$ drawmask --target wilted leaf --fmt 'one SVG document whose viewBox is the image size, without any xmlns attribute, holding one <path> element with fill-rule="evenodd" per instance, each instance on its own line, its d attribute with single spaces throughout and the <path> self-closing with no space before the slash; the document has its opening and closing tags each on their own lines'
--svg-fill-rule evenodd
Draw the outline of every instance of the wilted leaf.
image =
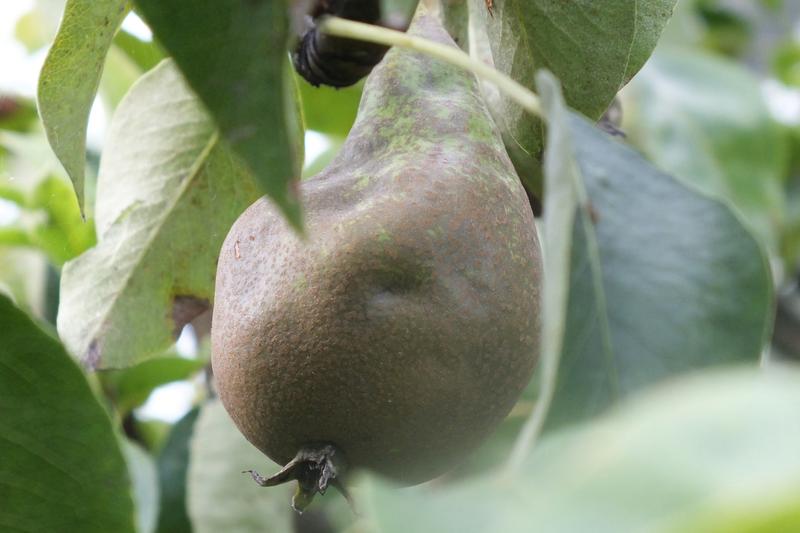
<svg viewBox="0 0 800 533">
<path fill-rule="evenodd" d="M 266 488 L 258 486 L 243 470 L 256 469 L 263 474 L 275 472 L 281 468 L 273 463 L 247 441 L 236 428 L 219 401 L 215 400 L 204 405 L 196 424 L 190 447 L 190 461 L 188 477 L 188 509 L 195 533 L 217 533 L 223 531 L 236 531 L 240 533 L 283 533 L 291 530 L 293 510 L 290 505 L 293 488 L 288 485 Z"/>
<path fill-rule="evenodd" d="M 796 406 L 800 404 L 800 375 L 797 369 L 753 370 L 698 374 L 631 399 L 606 417 L 586 427 L 548 437 L 518 471 L 507 477 L 484 477 L 456 486 L 429 485 L 400 491 L 375 482 L 370 483 L 370 511 L 381 533 L 416 531 L 472 533 L 574 532 L 615 533 L 622 531 L 674 532 L 780 532 L 800 529 L 797 499 L 800 495 L 800 425 L 796 421 Z"/>
<path fill-rule="evenodd" d="M 31 531 L 132 532 L 134 528 L 134 512 L 127 469 L 108 415 L 93 394 L 84 376 L 57 341 L 44 332 L 10 302 L 7 296 L 0 295 L 0 416 L 0 528 L 6 531 Z"/>
<path fill-rule="evenodd" d="M 554 402 L 547 423 L 554 426 L 590 417 L 630 392 L 667 377 L 698 368 L 740 361 L 757 362 L 771 326 L 773 298 L 770 274 L 762 248 L 727 206 L 686 187 L 681 182 L 655 169 L 631 149 L 609 137 L 577 114 L 565 113 L 557 90 L 544 77 L 540 84 L 551 136 L 566 136 L 550 156 L 574 164 L 589 198 L 578 210 L 573 228 L 567 322 Z M 547 179 L 566 179 L 561 174 Z"/>
<path fill-rule="evenodd" d="M 73 183 L 80 207 L 84 209 L 85 144 L 88 119 L 101 76 L 107 52 L 116 31 L 129 10 L 127 0 L 68 0 L 58 33 L 43 65 L 39 80 L 38 93 L 39 110 L 51 147 L 63 165 Z"/>
<path fill-rule="evenodd" d="M 142 77 L 117 110 L 109 132 L 100 167 L 96 213 L 99 245 L 64 266 L 58 323 L 60 335 L 69 349 L 91 368 L 124 368 L 165 351 L 184 324 L 207 309 L 212 297 L 218 251 L 231 224 L 259 194 L 248 171 L 219 140 L 212 123 L 171 62 L 166 61 Z"/>
<path fill-rule="evenodd" d="M 296 133 L 300 128 L 295 113 L 293 80 L 286 66 L 289 25 L 288 9 L 286 0 L 245 2 L 234 0 L 202 1 L 185 0 L 136 0 L 139 9 L 160 42 L 172 56 L 189 83 L 208 109 L 231 147 L 249 166 L 261 187 L 276 203 L 294 226 L 300 227 L 302 218 L 294 183 L 299 178 L 303 160 L 301 136 Z"/>
<path fill-rule="evenodd" d="M 762 95 L 759 81 L 742 67 L 734 63 L 693 50 L 660 49 L 626 90 L 625 107 L 625 128 L 633 142 L 659 167 L 715 196 L 729 200 L 745 217 L 748 224 L 765 244 L 776 250 L 784 216 L 783 182 L 788 162 L 787 136 L 785 131 L 773 121 Z"/>
</svg>

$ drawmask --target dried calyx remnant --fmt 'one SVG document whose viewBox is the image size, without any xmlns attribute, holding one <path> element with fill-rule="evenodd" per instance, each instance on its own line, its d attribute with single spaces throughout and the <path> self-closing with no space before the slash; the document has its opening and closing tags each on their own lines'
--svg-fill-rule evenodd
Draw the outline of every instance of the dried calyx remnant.
<svg viewBox="0 0 800 533">
<path fill-rule="evenodd" d="M 408 20 L 397 20 L 389 14 L 381 13 L 381 0 L 317 0 L 303 22 L 300 38 L 292 56 L 295 69 L 305 79 L 314 86 L 325 85 L 336 87 L 346 87 L 354 84 L 369 74 L 373 68 L 384 56 L 388 49 L 384 46 L 345 38 L 330 36 L 318 31 L 317 23 L 323 16 L 335 16 L 361 22 L 405 30 Z"/>
<path fill-rule="evenodd" d="M 336 487 L 348 501 L 352 503 L 344 481 L 347 468 L 346 462 L 341 452 L 332 444 L 309 445 L 300 449 L 296 456 L 277 473 L 267 478 L 252 470 L 242 471 L 250 474 L 254 481 L 263 487 L 274 486 L 295 480 L 297 481 L 297 488 L 292 500 L 292 506 L 296 511 L 301 512 L 310 504 L 317 493 L 324 495 L 330 485 Z"/>
</svg>

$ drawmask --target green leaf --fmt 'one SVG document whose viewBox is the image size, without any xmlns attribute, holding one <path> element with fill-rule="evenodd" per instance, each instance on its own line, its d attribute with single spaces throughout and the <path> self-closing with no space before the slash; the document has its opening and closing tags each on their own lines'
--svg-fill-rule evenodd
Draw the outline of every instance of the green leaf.
<svg viewBox="0 0 800 533">
<path fill-rule="evenodd" d="M 112 111 L 117 107 L 134 83 L 145 72 L 132 59 L 116 46 L 112 44 L 108 51 L 105 64 L 105 69 L 100 83 L 99 90 L 103 103 L 106 104 L 106 108 Z"/>
<path fill-rule="evenodd" d="M 0 146 L 9 152 L 4 162 L 5 167 L 0 174 L 0 185 L 5 189 L 12 187 L 26 194 L 31 194 L 43 179 L 54 175 L 63 174 L 58 161 L 48 144 L 46 138 L 41 131 L 35 131 L 23 134 L 10 131 L 0 130 Z"/>
<path fill-rule="evenodd" d="M 116 33 L 113 42 L 114 46 L 130 58 L 143 72 L 151 69 L 157 65 L 161 60 L 165 58 L 165 54 L 155 41 L 144 41 L 123 29 Z"/>
<path fill-rule="evenodd" d="M 544 163 L 546 186 L 545 206 L 543 228 L 544 270 L 548 275 L 542 294 L 541 364 L 536 373 L 538 380 L 538 399 L 531 415 L 523 427 L 511 458 L 512 464 L 518 464 L 526 456 L 541 431 L 555 395 L 560 360 L 566 344 L 567 319 L 571 289 L 571 260 L 575 246 L 574 231 L 577 222 L 579 207 L 587 205 L 587 194 L 578 163 L 573 155 L 572 134 L 568 127 L 569 112 L 564 104 L 560 86 L 552 74 L 542 70 L 537 78 L 545 114 L 548 118 L 548 148 Z"/>
<path fill-rule="evenodd" d="M 324 86 L 314 87 L 297 75 L 297 81 L 302 104 L 302 111 L 305 128 L 323 133 L 340 137 L 345 137 L 354 123 L 361 97 L 363 82 L 340 90 Z"/>
<path fill-rule="evenodd" d="M 84 208 L 85 155 L 86 131 L 89 115 L 99 84 L 107 52 L 116 31 L 129 10 L 127 0 L 68 0 L 59 30 L 46 58 L 39 78 L 38 93 L 39 112 L 51 146 L 72 181 L 82 212 Z"/>
<path fill-rule="evenodd" d="M 189 458 L 189 444 L 199 412 L 199 408 L 194 408 L 176 423 L 172 428 L 167 440 L 158 457 L 157 462 L 160 487 L 160 508 L 157 531 L 164 533 L 193 533 L 186 508 L 186 489 Z"/>
<path fill-rule="evenodd" d="M 470 38 L 469 31 L 469 3 L 465 0 L 449 0 L 441 2 L 441 17 L 444 26 L 453 39 L 456 44 L 465 51 L 469 51 Z"/>
<path fill-rule="evenodd" d="M 401 491 L 373 481 L 368 486 L 369 513 L 381 533 L 424 531 L 471 533 L 539 531 L 613 533 L 622 531 L 681 532 L 777 532 L 798 530 L 800 523 L 797 503 L 800 492 L 800 424 L 796 424 L 796 406 L 800 404 L 800 374 L 796 369 L 738 370 L 698 374 L 655 389 L 624 404 L 609 415 L 588 426 L 548 437 L 514 476 L 503 478 L 485 477 L 457 486 L 431 484 Z"/>
<path fill-rule="evenodd" d="M 772 284 L 765 254 L 754 238 L 726 205 L 686 187 L 679 181 L 655 169 L 631 149 L 600 131 L 582 117 L 565 112 L 552 83 L 543 78 L 540 87 L 552 136 L 564 135 L 554 156 L 563 159 L 562 166 L 575 165 L 588 197 L 578 209 L 572 234 L 567 322 L 554 402 L 547 420 L 551 427 L 591 417 L 630 392 L 673 375 L 698 368 L 742 361 L 756 362 L 769 334 L 773 306 Z M 564 179 L 561 172 L 547 179 Z M 557 167 L 549 165 L 547 170 L 554 173 Z"/>
<path fill-rule="evenodd" d="M 742 214 L 750 227 L 771 250 L 776 250 L 784 219 L 783 183 L 788 165 L 788 142 L 786 131 L 774 122 L 764 101 L 758 79 L 736 63 L 705 54 L 697 50 L 660 49 L 625 92 L 625 130 L 630 133 L 631 142 L 643 151 L 657 166 L 713 195 L 731 202 Z"/>
<path fill-rule="evenodd" d="M 33 246 L 28 231 L 15 225 L 13 226 L 0 226 L 0 245 L 5 246 Z"/>
<path fill-rule="evenodd" d="M 243 470 L 259 470 L 263 474 L 275 472 L 281 468 L 271 461 L 248 442 L 236 428 L 219 401 L 215 400 L 204 405 L 197 420 L 190 446 L 190 460 L 188 476 L 188 509 L 195 533 L 217 533 L 223 531 L 236 531 L 240 533 L 283 533 L 291 530 L 293 510 L 290 505 L 293 487 L 286 485 L 266 488 L 258 486 Z"/>
<path fill-rule="evenodd" d="M 780 44 L 773 53 L 773 57 L 771 62 L 771 66 L 774 73 L 784 84 L 795 87 L 800 87 L 800 41 L 792 40 Z"/>
<path fill-rule="evenodd" d="M 130 532 L 134 530 L 133 506 L 127 469 L 108 415 L 93 394 L 84 376 L 57 341 L 44 332 L 0 293 L 0 329 L 3 333 L 0 345 L 0 458 L 0 529 L 7 531 L 33 531 Z"/>
<path fill-rule="evenodd" d="M 19 307 L 37 317 L 43 317 L 45 312 L 45 283 L 47 271 L 47 260 L 42 253 L 37 250 L 22 248 L 0 244 L 0 293 L 9 295 Z"/>
<path fill-rule="evenodd" d="M 289 19 L 286 0 L 245 2 L 237 0 L 175 0 L 168 2 L 160 0 L 136 0 L 137 6 L 160 42 L 175 60 L 190 85 L 209 110 L 232 149 L 246 161 L 263 190 L 275 201 L 290 222 L 297 228 L 302 227 L 302 217 L 294 183 L 299 178 L 303 161 L 301 136 L 297 132 L 301 128 L 295 115 L 293 79 L 287 68 L 287 45 L 289 37 Z"/>
<path fill-rule="evenodd" d="M 534 72 L 545 67 L 560 79 L 568 105 L 593 119 L 599 118 L 619 91 L 642 66 L 652 51 L 675 6 L 676 0 L 624 0 L 564 2 L 560 0 L 507 0 L 494 2 L 493 17 L 489 13 L 483 0 L 468 0 L 472 3 L 470 11 L 477 24 L 486 26 L 494 66 L 527 87 L 534 87 Z M 520 177 L 536 190 L 544 136 L 542 122 L 502 95 L 492 108 Z"/>
<path fill-rule="evenodd" d="M 136 529 L 138 533 L 154 533 L 159 511 L 159 489 L 158 474 L 152 457 L 139 445 L 126 439 L 123 443 L 123 450 L 132 482 L 136 513 Z"/>
<path fill-rule="evenodd" d="M 94 224 L 90 221 L 85 222 L 82 218 L 69 183 L 65 179 L 57 177 L 49 177 L 38 184 L 28 204 L 29 209 L 42 211 L 44 216 L 31 230 L 31 242 L 44 251 L 56 266 L 79 255 L 95 244 Z"/>
<path fill-rule="evenodd" d="M 31 9 L 17 20 L 14 30 L 14 38 L 25 46 L 28 53 L 32 53 L 42 48 L 50 42 L 57 31 L 64 5 L 64 0 L 33 0 Z"/>
<path fill-rule="evenodd" d="M 206 361 L 173 356 L 163 356 L 144 361 L 132 367 L 103 373 L 103 382 L 108 396 L 112 398 L 118 411 L 123 415 L 144 403 L 155 388 L 173 382 L 187 379 L 196 373 L 205 366 Z"/>
<path fill-rule="evenodd" d="M 92 368 L 124 368 L 165 351 L 184 324 L 208 308 L 212 298 L 217 256 L 230 225 L 259 194 L 250 174 L 219 139 L 213 124 L 172 63 L 167 60 L 141 78 L 120 105 L 111 125 L 100 166 L 96 215 L 99 245 L 64 266 L 58 323 L 59 333 L 70 351 Z"/>
</svg>

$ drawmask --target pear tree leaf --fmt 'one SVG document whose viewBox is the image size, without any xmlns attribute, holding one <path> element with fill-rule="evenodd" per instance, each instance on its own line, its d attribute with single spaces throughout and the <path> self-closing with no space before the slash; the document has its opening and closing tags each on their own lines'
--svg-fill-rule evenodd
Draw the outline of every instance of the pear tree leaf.
<svg viewBox="0 0 800 533">
<path fill-rule="evenodd" d="M 137 533 L 154 533 L 159 511 L 159 487 L 158 474 L 152 457 L 140 445 L 129 440 L 125 439 L 123 443 L 123 450 L 132 483 L 136 514 Z"/>
<path fill-rule="evenodd" d="M 469 10 L 475 7 L 467 0 L 443 0 L 440 4 L 442 23 L 457 45 L 465 51 L 469 51 L 470 38 L 469 29 L 470 16 Z M 484 9 L 486 8 L 484 3 Z"/>
<path fill-rule="evenodd" d="M 160 42 L 171 55 L 191 86 L 210 112 L 230 146 L 246 162 L 262 188 L 276 203 L 290 222 L 298 229 L 303 225 L 296 187 L 303 163 L 300 125 L 295 114 L 295 90 L 293 78 L 286 66 L 289 26 L 288 5 L 287 1 L 191 0 L 135 0 L 139 10 Z"/>
<path fill-rule="evenodd" d="M 48 262 L 44 254 L 37 250 L 16 246 L 12 243 L 1 242 L 4 236 L 0 233 L 0 293 L 8 295 L 22 309 L 34 316 L 43 317 L 45 312 L 46 288 L 45 282 L 48 270 Z M 21 235 L 22 231 L 16 234 L 18 238 L 25 239 Z M 13 234 L 8 236 L 14 238 Z"/>
<path fill-rule="evenodd" d="M 222 531 L 236 531 L 240 533 L 281 533 L 292 530 L 293 511 L 290 505 L 293 487 L 287 485 L 265 488 L 259 486 L 241 471 L 253 469 L 265 474 L 277 472 L 281 468 L 272 462 L 245 439 L 235 426 L 218 399 L 205 404 L 202 408 L 191 440 L 187 500 L 190 519 L 196 533 L 216 533 Z"/>
<path fill-rule="evenodd" d="M 30 227 L 31 243 L 46 252 L 52 262 L 58 265 L 77 256 L 95 244 L 95 233 L 92 221 L 83 222 L 71 187 L 68 181 L 62 177 L 51 176 L 38 183 L 31 196 L 27 207 L 41 216 L 37 217 L 37 223 Z"/>
<path fill-rule="evenodd" d="M 364 508 L 380 533 L 419 531 L 474 533 L 520 533 L 533 531 L 617 533 L 621 531 L 686 532 L 794 531 L 800 528 L 800 513 L 797 506 L 800 489 L 800 427 L 795 413 L 800 402 L 800 371 L 796 368 L 730 369 L 687 376 L 627 399 L 609 414 L 588 425 L 547 436 L 517 471 L 503 478 L 492 474 L 457 484 L 429 484 L 400 491 L 374 478 L 366 484 Z"/>
<path fill-rule="evenodd" d="M 123 415 L 146 401 L 152 391 L 158 387 L 173 382 L 188 379 L 205 366 L 206 361 L 199 359 L 189 359 L 173 355 L 167 355 L 143 361 L 132 367 L 119 370 L 108 371 L 103 373 L 103 384 L 107 395 L 112 398 L 118 411 Z"/>
<path fill-rule="evenodd" d="M 554 73 L 561 82 L 568 105 L 592 119 L 599 119 L 617 93 L 643 65 L 653 50 L 660 34 L 670 17 L 677 0 L 611 0 L 600 2 L 589 0 L 566 2 L 559 0 L 496 0 L 491 16 L 483 0 L 470 0 L 470 17 L 475 18 L 474 24 L 485 27 L 494 67 L 527 87 L 533 87 L 535 71 L 545 68 Z M 521 178 L 535 189 L 541 188 L 539 173 L 544 135 L 543 124 L 505 96 L 500 96 L 493 104 L 492 112 L 503 132 L 504 139 Z"/>
<path fill-rule="evenodd" d="M 126 464 L 107 412 L 94 395 L 85 377 L 57 340 L 43 331 L 5 296 L 0 294 L 0 416 L 0 522 L 2 531 L 29 531 L 134 532 L 134 509 Z"/>
<path fill-rule="evenodd" d="M 380 0 L 380 5 L 383 22 L 385 24 L 389 24 L 397 28 L 404 28 L 409 24 L 420 0 Z"/>
<path fill-rule="evenodd" d="M 728 206 L 689 187 L 650 165 L 638 153 L 605 134 L 580 115 L 567 112 L 551 77 L 544 75 L 538 80 L 552 137 L 560 136 L 558 157 L 573 161 L 588 198 L 577 210 L 573 227 L 566 329 L 553 402 L 547 421 L 550 428 L 589 418 L 635 390 L 680 373 L 715 365 L 758 361 L 771 327 L 774 298 L 770 273 L 763 249 Z M 551 172 L 558 167 L 549 165 L 546 170 Z M 565 178 L 559 174 L 547 180 Z"/>
<path fill-rule="evenodd" d="M 194 408 L 173 425 L 165 443 L 158 456 L 157 463 L 160 488 L 160 504 L 157 530 L 161 533 L 192 533 L 186 505 L 186 489 L 189 458 L 189 444 L 199 412 L 199 408 Z"/>
<path fill-rule="evenodd" d="M 166 350 L 185 324 L 208 308 L 212 297 L 218 251 L 231 223 L 260 195 L 250 173 L 219 138 L 212 121 L 186 85 L 171 61 L 165 61 L 139 79 L 115 113 L 102 157 L 97 188 L 96 222 L 100 244 L 64 266 L 58 323 L 59 333 L 70 351 L 91 368 L 126 368 Z"/>
<path fill-rule="evenodd" d="M 57 32 L 64 5 L 64 0 L 33 0 L 30 10 L 19 18 L 14 27 L 14 38 L 25 47 L 29 54 L 37 51 L 50 43 Z"/>
<path fill-rule="evenodd" d="M 115 36 L 113 41 L 113 45 L 127 56 L 143 71 L 148 71 L 154 67 L 166 57 L 163 51 L 155 40 L 145 41 L 121 28 Z"/>
<path fill-rule="evenodd" d="M 86 130 L 90 112 L 101 77 L 106 56 L 115 33 L 130 9 L 127 0 L 68 0 L 60 27 L 43 65 L 38 84 L 38 98 L 39 112 L 51 146 L 72 181 L 81 210 L 85 211 L 84 198 Z"/>
<path fill-rule="evenodd" d="M 135 81 L 143 74 L 144 70 L 123 51 L 113 43 L 109 48 L 106 59 L 104 72 L 99 85 L 99 93 L 106 108 L 112 111 L 116 108 Z"/>
<path fill-rule="evenodd" d="M 789 151 L 786 131 L 774 122 L 763 98 L 759 81 L 744 68 L 730 61 L 705 54 L 700 51 L 662 48 L 625 90 L 625 129 L 632 143 L 642 150 L 657 166 L 713 195 L 730 201 L 744 217 L 749 226 L 769 249 L 776 250 L 784 218 L 783 182 L 787 172 Z"/>
<path fill-rule="evenodd" d="M 363 82 L 350 87 L 339 89 L 324 86 L 314 87 L 298 75 L 296 78 L 302 105 L 302 112 L 305 128 L 326 134 L 344 138 L 350 130 L 355 120 L 361 98 Z"/>
</svg>

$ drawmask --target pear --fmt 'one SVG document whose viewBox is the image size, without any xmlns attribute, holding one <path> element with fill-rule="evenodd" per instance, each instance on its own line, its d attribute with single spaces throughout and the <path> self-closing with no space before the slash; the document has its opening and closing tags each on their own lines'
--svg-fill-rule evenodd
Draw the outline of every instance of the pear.
<svg viewBox="0 0 800 533">
<path fill-rule="evenodd" d="M 407 485 L 427 481 L 455 467 L 496 428 L 513 406 L 529 380 L 538 355 L 539 333 L 540 250 L 530 206 L 473 76 L 419 53 L 393 48 L 367 79 L 356 122 L 338 156 L 324 171 L 300 185 L 306 212 L 307 238 L 299 237 L 265 198 L 256 202 L 236 221 L 223 245 L 218 265 L 212 333 L 213 372 L 221 401 L 244 436 L 271 459 L 287 467 L 272 478 L 253 477 L 264 486 L 296 478 L 301 486 L 294 505 L 299 508 L 330 483 L 340 485 L 345 468 L 367 469 Z M 410 33 L 455 46 L 437 18 L 422 14 L 413 23 Z"/>
</svg>

